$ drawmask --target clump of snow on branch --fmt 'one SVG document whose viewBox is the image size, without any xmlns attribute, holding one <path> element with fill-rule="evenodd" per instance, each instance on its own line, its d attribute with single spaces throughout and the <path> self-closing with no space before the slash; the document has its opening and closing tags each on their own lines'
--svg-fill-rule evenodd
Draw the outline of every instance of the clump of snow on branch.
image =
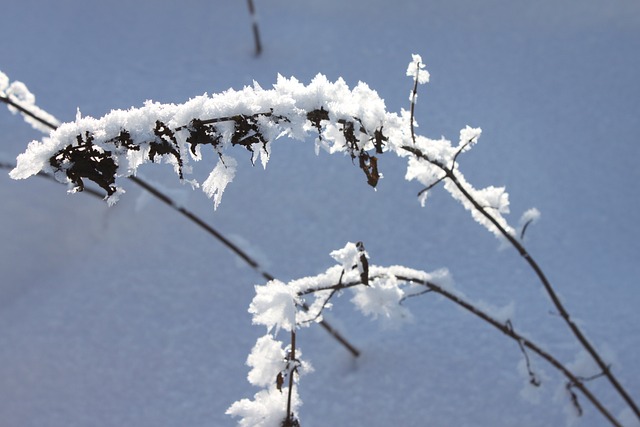
<svg viewBox="0 0 640 427">
<path fill-rule="evenodd" d="M 412 60 L 409 64 L 407 68 L 406 75 L 413 78 L 414 80 L 417 79 L 418 84 L 424 84 L 429 82 L 430 76 L 429 72 L 425 69 L 425 65 L 422 60 L 421 56 L 417 54 L 412 54 Z"/>
<path fill-rule="evenodd" d="M 311 366 L 300 358 L 300 348 L 295 347 L 295 359 L 290 345 L 283 349 L 283 343 L 273 337 L 281 329 L 291 332 L 322 319 L 322 312 L 330 307 L 330 299 L 347 288 L 353 292 L 352 301 L 355 307 L 365 315 L 386 320 L 406 320 L 411 318 L 410 312 L 401 303 L 408 296 L 418 295 L 431 280 L 438 281 L 443 289 L 453 289 L 448 271 L 444 270 L 428 273 L 400 266 L 387 267 L 369 266 L 368 255 L 361 242 L 356 243 L 348 242 L 344 247 L 330 253 L 336 264 L 316 276 L 305 277 L 285 283 L 274 279 L 264 285 L 255 287 L 256 293 L 248 311 L 253 315 L 253 323 L 266 326 L 267 333 L 258 339 L 247 360 L 250 369 L 248 380 L 251 384 L 263 388 L 250 399 L 242 399 L 232 404 L 226 413 L 239 418 L 239 426 L 280 427 L 287 416 L 286 403 L 289 391 L 292 395 L 292 413 L 296 415 L 301 402 L 296 386 L 290 391 L 285 380 L 290 375 L 303 374 L 312 370 Z M 298 380 L 294 375 L 294 384 Z"/>
<path fill-rule="evenodd" d="M 262 286 L 255 286 L 256 294 L 250 306 L 249 311 L 253 316 L 253 323 L 258 324 L 265 325 L 270 332 L 274 328 L 276 333 L 281 329 L 288 331 L 294 330 L 296 326 L 296 305 L 299 304 L 299 298 L 294 289 L 286 284 L 277 280 L 273 280 Z"/>
<path fill-rule="evenodd" d="M 0 97 L 5 98 L 10 102 L 30 112 L 34 115 L 40 118 L 54 126 L 60 125 L 60 121 L 50 114 L 37 106 L 35 96 L 23 82 L 17 81 L 11 82 L 7 75 L 0 71 Z M 7 108 L 14 114 L 21 113 L 25 121 L 35 129 L 44 133 L 49 133 L 51 127 L 44 124 L 40 121 L 25 113 L 18 108 L 8 103 Z"/>
<path fill-rule="evenodd" d="M 287 418 L 286 403 L 286 388 L 280 391 L 275 386 L 268 389 L 261 390 L 255 394 L 253 400 L 247 399 L 243 399 L 234 403 L 227 409 L 226 414 L 240 418 L 237 424 L 241 427 L 281 427 L 283 421 Z M 296 387 L 292 391 L 292 410 L 296 413 L 301 403 Z"/>
<path fill-rule="evenodd" d="M 467 126 L 461 130 L 459 142 L 455 144 L 445 138 L 435 139 L 412 134 L 411 114 L 403 110 L 398 114 L 387 111 L 384 102 L 374 90 L 361 81 L 351 90 L 342 78 L 332 82 L 319 73 L 307 86 L 293 78 L 279 76 L 271 89 L 264 89 L 257 82 L 240 90 L 231 89 L 218 94 L 198 96 L 182 104 L 163 104 L 147 101 L 143 107 L 112 111 L 100 119 L 78 116 L 74 122 L 64 123 L 43 140 L 31 142 L 26 151 L 18 156 L 16 168 L 9 175 L 15 179 L 23 179 L 41 172 L 50 173 L 63 182 L 72 184 L 76 190 L 83 190 L 83 179 L 95 180 L 107 193 L 109 202 L 114 203 L 123 191 L 119 184 L 120 178 L 135 175 L 139 166 L 150 161 L 171 163 L 182 180 L 191 171 L 190 161 L 202 160 L 202 145 L 210 145 L 220 159 L 204 182 L 188 181 L 195 187 L 200 186 L 218 208 L 224 192 L 235 176 L 237 161 L 227 153 L 232 146 L 241 145 L 248 150 L 251 163 L 259 159 L 265 168 L 274 147 L 272 142 L 282 137 L 297 139 L 315 138 L 317 152 L 321 148 L 327 152 L 348 155 L 366 173 L 368 184 L 375 186 L 382 175 L 378 171 L 378 155 L 391 152 L 409 159 L 405 179 L 419 181 L 425 188 L 419 200 L 424 204 L 430 189 L 443 181 L 446 190 L 468 210 L 476 220 L 495 234 L 501 234 L 495 224 L 513 234 L 504 216 L 509 212 L 509 199 L 504 187 L 491 186 L 477 190 L 466 181 L 458 166 L 458 157 L 477 143 L 482 129 Z M 413 55 L 405 73 L 417 83 L 427 83 L 430 77 L 420 56 Z M 480 213 L 469 197 L 474 199 L 495 219 L 495 223 Z M 22 93 L 23 102 L 30 102 L 30 97 L 16 85 L 11 93 Z M 88 172 L 84 162 L 92 162 L 99 172 Z M 466 195 L 452 179 L 453 175 L 466 190 Z M 3 78 L 3 84 L 6 88 L 8 79 Z"/>
<path fill-rule="evenodd" d="M 353 288 L 354 295 L 351 300 L 358 309 L 365 315 L 373 317 L 375 319 L 380 318 L 394 322 L 410 320 L 412 317 L 408 309 L 400 304 L 405 297 L 405 290 L 398 285 L 400 285 L 396 277 L 392 275 L 387 275 L 376 278 L 371 281 L 369 286 L 361 286 Z"/>
<path fill-rule="evenodd" d="M 522 215 L 519 222 L 521 226 L 523 226 L 528 223 L 532 223 L 538 221 L 541 215 L 540 211 L 536 208 L 530 208 L 522 214 Z"/>
<path fill-rule="evenodd" d="M 520 230 L 520 234 L 521 238 L 524 238 L 524 235 L 528 227 L 532 224 L 538 221 L 541 215 L 540 211 L 536 208 L 531 208 L 523 213 L 519 221 Z"/>
<path fill-rule="evenodd" d="M 283 348 L 281 341 L 276 341 L 270 333 L 258 339 L 247 360 L 247 365 L 252 368 L 247 377 L 249 382 L 253 385 L 260 387 L 266 387 L 271 385 L 279 372 L 283 371 L 286 365 L 285 358 L 286 354 Z"/>
</svg>

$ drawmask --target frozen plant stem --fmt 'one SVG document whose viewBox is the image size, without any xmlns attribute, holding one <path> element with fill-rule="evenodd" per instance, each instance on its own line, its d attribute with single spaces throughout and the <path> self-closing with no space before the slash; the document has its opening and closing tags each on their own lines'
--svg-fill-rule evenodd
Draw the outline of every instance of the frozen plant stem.
<svg viewBox="0 0 640 427">
<path fill-rule="evenodd" d="M 413 118 L 413 110 L 417 93 L 418 74 L 416 74 L 411 103 L 411 133 L 414 146 L 402 146 L 403 149 L 441 169 L 444 173 L 443 179 L 449 179 L 478 212 L 487 219 L 526 261 L 535 273 L 559 314 L 583 348 L 587 351 L 614 388 L 632 410 L 638 419 L 640 419 L 640 410 L 635 402 L 627 392 L 600 355 L 581 330 L 573 321 L 542 269 L 520 241 L 519 241 L 500 224 L 488 210 L 477 201 L 460 181 L 455 172 L 457 155 L 463 150 L 464 146 L 458 152 L 454 158 L 451 167 L 429 157 L 416 148 Z"/>
<path fill-rule="evenodd" d="M 289 378 L 288 376 L 288 390 L 286 415 L 286 419 L 282 426 L 286 427 L 290 427 L 295 425 L 295 419 L 291 409 L 292 405 L 292 396 L 294 384 L 294 374 L 296 371 L 295 363 L 296 359 L 296 338 L 295 325 L 291 331 L 291 348 L 290 353 L 288 357 L 288 363 L 293 364 L 288 371 Z"/>
<path fill-rule="evenodd" d="M 393 267 L 387 268 L 375 266 L 369 266 L 372 272 L 367 281 L 373 283 L 393 277 L 395 283 L 411 284 L 423 286 L 425 291 L 406 295 L 401 300 L 431 292 L 436 293 L 494 327 L 516 342 L 523 353 L 529 373 L 531 384 L 535 386 L 540 384 L 533 372 L 525 349 L 529 350 L 540 357 L 561 373 L 567 380 L 567 389 L 571 394 L 571 400 L 577 410 L 581 410 L 577 398 L 570 389 L 574 388 L 580 391 L 585 397 L 609 422 L 612 426 L 623 427 L 620 423 L 589 389 L 584 383 L 591 378 L 582 378 L 576 375 L 554 356 L 533 341 L 517 331 L 510 320 L 504 321 L 499 320 L 474 304 L 445 286 L 437 283 L 426 277 L 424 272 L 403 268 L 400 272 Z M 331 292 L 329 296 L 320 307 L 316 316 L 320 316 L 324 308 L 332 297 L 347 289 L 368 288 L 361 278 L 353 278 L 347 281 L 343 281 L 345 269 L 338 280 L 319 286 L 314 285 L 319 279 L 310 280 L 311 287 L 299 289 L 298 296 L 303 297 L 319 293 Z"/>
<path fill-rule="evenodd" d="M 38 116 L 29 110 L 11 100 L 10 97 L 0 95 L 0 101 L 5 103 L 15 108 L 25 115 L 32 118 L 37 121 L 46 126 L 56 130 L 57 126 Z"/>
<path fill-rule="evenodd" d="M 576 387 L 613 426 L 623 427 L 608 410 L 604 406 L 590 391 L 579 378 L 575 375 L 554 357 L 536 344 L 515 331 L 510 321 L 505 324 L 500 322 L 483 311 L 466 301 L 447 291 L 442 287 L 434 283 L 426 281 L 413 279 L 408 277 L 397 277 L 399 279 L 418 283 L 439 294 L 483 320 L 499 330 L 507 336 L 517 342 L 521 347 L 523 346 L 529 349 L 545 360 L 564 375 L 569 381 L 569 385 Z"/>
<path fill-rule="evenodd" d="M 199 217 L 190 211 L 176 203 L 168 196 L 144 180 L 133 175 L 128 178 L 149 193 L 197 225 L 214 237 L 243 260 L 243 261 L 267 280 L 275 280 L 274 276 L 264 270 L 259 264 L 244 251 L 232 242 L 222 234 Z M 318 323 L 354 357 L 359 357 L 360 351 L 326 321 L 323 320 Z M 0 95 L 0 101 L 17 108 L 20 112 L 34 119 L 53 130 L 57 129 L 58 126 L 40 117 L 29 110 L 15 103 L 8 97 Z M 84 190 L 95 196 L 102 198 L 102 195 L 95 190 L 85 187 Z M 52 176 L 41 171 L 38 175 L 49 179 L 56 180 Z M 0 168 L 11 169 L 13 166 L 0 163 Z M 304 310 L 309 307 L 303 306 Z"/>
<path fill-rule="evenodd" d="M 415 145 L 414 116 L 415 106 L 417 95 L 417 90 L 419 78 L 420 68 L 420 64 L 418 61 L 416 64 L 416 75 L 414 80 L 414 84 L 412 93 L 410 109 L 411 137 Z"/>
</svg>

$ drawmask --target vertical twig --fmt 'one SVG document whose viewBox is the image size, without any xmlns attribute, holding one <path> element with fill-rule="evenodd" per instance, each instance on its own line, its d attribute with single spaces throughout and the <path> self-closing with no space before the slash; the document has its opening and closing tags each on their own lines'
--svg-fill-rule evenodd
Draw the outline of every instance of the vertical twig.
<svg viewBox="0 0 640 427">
<path fill-rule="evenodd" d="M 262 53 L 262 47 L 260 37 L 257 18 L 254 5 L 253 0 L 248 0 L 248 6 L 252 21 L 252 26 L 254 38 L 255 48 L 255 55 L 258 56 Z"/>
<path fill-rule="evenodd" d="M 416 100 L 417 96 L 417 92 L 418 82 L 420 70 L 420 65 L 419 61 L 416 65 L 416 74 L 414 78 L 414 85 L 411 98 L 410 113 L 410 123 L 411 137 L 414 145 L 416 140 L 415 138 L 414 123 L 414 113 Z"/>
<path fill-rule="evenodd" d="M 290 352 L 288 356 L 287 374 L 289 375 L 288 382 L 288 390 L 286 414 L 286 418 L 282 426 L 291 427 L 296 425 L 294 414 L 293 414 L 291 409 L 292 403 L 292 396 L 294 384 L 294 374 L 297 370 L 296 351 L 296 338 L 295 325 L 291 331 L 291 348 Z"/>
</svg>

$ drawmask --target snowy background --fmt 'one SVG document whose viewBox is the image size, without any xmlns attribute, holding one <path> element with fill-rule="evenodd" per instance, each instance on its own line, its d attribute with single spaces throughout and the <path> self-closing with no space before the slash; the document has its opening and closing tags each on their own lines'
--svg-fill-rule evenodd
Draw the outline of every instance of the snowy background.
<svg viewBox="0 0 640 427">
<path fill-rule="evenodd" d="M 475 186 L 505 185 L 510 193 L 514 226 L 522 212 L 535 205 L 543 217 L 526 235 L 529 247 L 593 342 L 604 351 L 632 395 L 640 399 L 640 290 L 639 171 L 638 124 L 640 109 L 640 4 L 635 0 L 446 1 L 257 1 L 265 52 L 256 59 L 245 1 L 61 1 L 4 0 L 0 36 L 0 69 L 12 79 L 24 81 L 37 96 L 37 104 L 64 121 L 74 120 L 76 109 L 98 118 L 113 108 L 140 106 L 146 100 L 181 103 L 194 96 L 258 82 L 265 88 L 274 83 L 278 73 L 308 82 L 318 72 L 354 85 L 361 79 L 378 92 L 391 112 L 407 108 L 411 81 L 404 74 L 412 53 L 422 54 L 432 81 L 421 88 L 416 116 L 420 135 L 455 139 L 466 124 L 484 129 L 479 145 L 461 159 L 461 169 Z M 208 235 L 131 184 L 115 208 L 86 195 L 66 195 L 65 188 L 40 178 L 13 182 L 3 171 L 0 181 L 0 421 L 1 426 L 211 426 L 236 424 L 224 412 L 231 403 L 258 391 L 247 383 L 246 356 L 263 329 L 252 326 L 247 308 L 261 277 Z M 328 254 L 349 241 L 363 240 L 375 265 L 401 264 L 425 271 L 447 266 L 468 298 L 497 306 L 515 305 L 514 325 L 571 363 L 579 352 L 530 271 L 512 250 L 500 250 L 500 244 L 440 188 L 422 209 L 415 196 L 421 187 L 404 181 L 405 162 L 385 155 L 378 163 L 385 177 L 374 192 L 349 158 L 314 154 L 313 142 L 278 141 L 266 171 L 251 167 L 248 154 L 238 149 L 239 171 L 217 211 L 202 193 L 179 184 L 169 165 L 145 167 L 140 176 L 159 186 L 255 256 L 269 272 L 284 281 L 321 272 L 333 263 Z M 395 330 L 363 318 L 347 304 L 339 303 L 327 318 L 364 352 L 357 361 L 318 327 L 303 330 L 297 340 L 316 371 L 301 380 L 302 425 L 549 426 L 573 421 L 561 378 L 541 361 L 533 359 L 536 371 L 545 377 L 541 389 L 532 393 L 518 367 L 523 357 L 517 345 L 444 300 L 429 295 L 408 302 L 416 321 Z M 5 109 L 0 115 L 0 160 L 11 161 L 39 134 Z M 592 386 L 617 415 L 624 407 L 601 379 Z M 586 414 L 576 426 L 602 426 L 603 420 L 582 398 Z M 206 176 L 210 167 L 195 168 Z"/>
</svg>

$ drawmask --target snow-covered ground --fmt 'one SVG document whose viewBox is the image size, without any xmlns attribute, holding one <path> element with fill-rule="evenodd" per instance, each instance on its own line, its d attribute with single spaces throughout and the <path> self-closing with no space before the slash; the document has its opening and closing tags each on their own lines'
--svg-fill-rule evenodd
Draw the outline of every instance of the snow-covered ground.
<svg viewBox="0 0 640 427">
<path fill-rule="evenodd" d="M 12 79 L 24 81 L 37 96 L 38 105 L 64 121 L 75 120 L 76 108 L 98 118 L 113 109 L 142 105 L 145 100 L 181 103 L 194 96 L 257 83 L 268 89 L 279 73 L 308 83 L 318 72 L 354 85 L 363 80 L 384 99 L 389 112 L 408 108 L 411 80 L 404 75 L 412 53 L 422 54 L 432 81 L 421 87 L 416 115 L 419 134 L 456 140 L 460 129 L 469 124 L 484 129 L 479 144 L 459 159 L 468 180 L 478 186 L 505 185 L 510 193 L 512 224 L 532 205 L 542 212 L 541 220 L 527 231 L 526 243 L 592 341 L 603 351 L 632 395 L 640 400 L 640 290 L 640 247 L 637 126 L 640 109 L 640 4 L 635 0 L 450 1 L 446 2 L 360 0 L 311 2 L 280 0 L 256 1 L 265 51 L 255 59 L 246 2 L 115 0 L 109 2 L 5 0 L 0 31 L 0 69 Z M 263 329 L 252 326 L 247 308 L 262 277 L 208 235 L 131 184 L 115 207 L 85 195 L 67 195 L 63 187 L 42 179 L 15 181 L 4 175 L 0 185 L 0 426 L 208 426 L 236 424 L 224 411 L 234 402 L 258 391 L 246 382 L 246 356 Z M 385 155 L 378 162 L 384 177 L 374 192 L 349 158 L 314 154 L 313 141 L 277 141 L 268 168 L 251 167 L 248 154 L 238 150 L 239 171 L 216 212 L 204 194 L 179 184 L 169 165 L 148 165 L 139 172 L 251 253 L 269 272 L 284 281 L 319 273 L 333 264 L 328 252 L 362 239 L 375 265 L 401 264 L 423 270 L 449 267 L 458 287 L 471 299 L 499 307 L 515 304 L 514 326 L 551 349 L 568 364 L 580 353 L 530 271 L 512 249 L 506 249 L 441 189 L 436 189 L 422 209 L 417 200 L 418 184 L 404 182 L 405 162 Z M 518 367 L 524 357 L 515 343 L 438 297 L 427 295 L 407 301 L 415 322 L 392 329 L 363 318 L 347 304 L 338 302 L 327 318 L 363 352 L 356 361 L 320 328 L 303 329 L 297 339 L 316 372 L 301 378 L 302 425 L 549 426 L 574 421 L 561 377 L 535 357 L 534 367 L 543 377 L 543 387 L 532 392 Z M 5 110 L 0 115 L 2 161 L 12 161 L 38 133 Z M 618 416 L 624 406 L 601 378 L 589 383 Z M 585 413 L 576 426 L 600 426 L 606 422 L 582 399 Z M 197 165 L 194 172 L 204 178 L 211 168 Z"/>
</svg>

